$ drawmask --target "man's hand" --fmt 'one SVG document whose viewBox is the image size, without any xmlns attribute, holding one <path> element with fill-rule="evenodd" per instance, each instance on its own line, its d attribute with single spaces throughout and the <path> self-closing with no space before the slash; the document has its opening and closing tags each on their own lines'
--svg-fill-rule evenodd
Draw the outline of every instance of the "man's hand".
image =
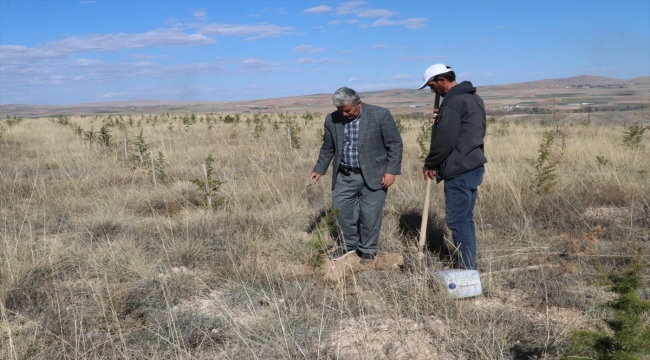
<svg viewBox="0 0 650 360">
<path fill-rule="evenodd" d="M 395 181 L 396 176 L 392 174 L 384 174 L 381 183 L 383 187 L 383 188 L 387 188 L 391 186 Z"/>
<path fill-rule="evenodd" d="M 319 180 L 322 175 L 315 172 L 311 172 L 309 176 L 309 179 L 315 183 L 319 181 Z"/>
<path fill-rule="evenodd" d="M 438 108 L 434 108 L 434 111 L 431 117 L 431 123 L 434 123 L 436 118 L 437 118 L 438 114 L 440 109 Z"/>
<path fill-rule="evenodd" d="M 427 167 L 423 167 L 423 173 L 425 182 L 428 179 L 435 179 L 436 177 L 436 170 L 425 168 Z"/>
</svg>

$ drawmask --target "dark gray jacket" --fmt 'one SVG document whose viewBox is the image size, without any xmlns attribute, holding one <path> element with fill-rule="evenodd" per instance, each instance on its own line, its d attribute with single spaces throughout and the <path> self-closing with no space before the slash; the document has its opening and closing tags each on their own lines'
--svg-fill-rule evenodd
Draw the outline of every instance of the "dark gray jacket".
<svg viewBox="0 0 650 360">
<path fill-rule="evenodd" d="M 436 181 L 440 181 L 453 178 L 487 163 L 484 153 L 484 138 L 486 130 L 486 114 L 483 100 L 476 94 L 476 90 L 470 82 L 464 81 L 452 87 L 445 96 L 433 127 L 429 154 L 425 161 L 425 167 L 436 170 Z"/>
<path fill-rule="evenodd" d="M 362 109 L 359 121 L 359 161 L 365 183 L 370 188 L 374 190 L 382 188 L 381 182 L 384 173 L 396 175 L 401 175 L 401 166 L 403 145 L 400 133 L 392 116 L 387 109 L 362 102 Z M 343 147 L 344 127 L 346 120 L 339 112 L 335 111 L 327 116 L 324 125 L 324 140 L 320 150 L 319 157 L 313 171 L 319 174 L 325 174 L 328 166 L 332 161 L 333 174 L 332 179 L 332 189 L 334 188 L 337 172 L 340 162 L 341 152 Z"/>
</svg>

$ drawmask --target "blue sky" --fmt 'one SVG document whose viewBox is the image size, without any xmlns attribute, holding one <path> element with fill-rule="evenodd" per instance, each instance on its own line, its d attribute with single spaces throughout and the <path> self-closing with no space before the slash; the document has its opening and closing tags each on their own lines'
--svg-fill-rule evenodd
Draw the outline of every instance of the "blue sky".
<svg viewBox="0 0 650 360">
<path fill-rule="evenodd" d="M 622 78 L 650 75 L 650 0 L 586 1 L 493 1 L 489 0 L 473 1 L 326 1 L 176 1 L 76 0 L 22 1 L 0 0 L 0 104 L 72 104 L 88 102 L 145 99 L 227 101 L 269 98 L 332 92 L 342 85 L 361 91 L 419 87 L 425 68 L 434 63 L 441 62 L 454 68 L 460 80 L 469 80 L 479 86 L 568 77 L 586 74 Z"/>
</svg>

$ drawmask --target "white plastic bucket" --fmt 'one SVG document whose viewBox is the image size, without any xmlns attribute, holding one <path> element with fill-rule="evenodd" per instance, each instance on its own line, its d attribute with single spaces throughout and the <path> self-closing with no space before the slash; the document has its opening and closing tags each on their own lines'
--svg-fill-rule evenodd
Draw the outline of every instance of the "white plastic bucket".
<svg viewBox="0 0 650 360">
<path fill-rule="evenodd" d="M 447 290 L 449 294 L 452 298 L 463 298 L 477 296 L 482 294 L 482 287 L 478 271 L 474 270 L 454 269 L 446 270 L 435 272 L 434 275 L 442 284 Z"/>
</svg>

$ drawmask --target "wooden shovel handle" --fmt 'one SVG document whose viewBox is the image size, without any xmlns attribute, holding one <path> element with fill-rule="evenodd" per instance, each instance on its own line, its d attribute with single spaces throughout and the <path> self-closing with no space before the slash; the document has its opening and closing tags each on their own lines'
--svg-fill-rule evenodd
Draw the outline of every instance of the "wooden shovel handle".
<svg viewBox="0 0 650 360">
<path fill-rule="evenodd" d="M 421 224 L 419 241 L 418 252 L 418 260 L 422 260 L 424 256 L 424 252 L 423 251 L 425 243 L 426 237 L 428 216 L 429 208 L 429 204 L 431 183 L 431 179 L 427 176 L 426 186 L 424 206 L 422 216 L 422 220 Z"/>
<path fill-rule="evenodd" d="M 424 205 L 421 224 L 419 241 L 418 252 L 418 260 L 421 261 L 424 257 L 424 252 L 423 252 L 426 239 L 427 225 L 429 208 L 429 204 L 431 183 L 431 178 L 427 177 L 426 182 L 425 200 Z M 440 95 L 436 92 L 434 103 L 434 114 L 436 109 L 438 109 L 440 105 Z"/>
</svg>

